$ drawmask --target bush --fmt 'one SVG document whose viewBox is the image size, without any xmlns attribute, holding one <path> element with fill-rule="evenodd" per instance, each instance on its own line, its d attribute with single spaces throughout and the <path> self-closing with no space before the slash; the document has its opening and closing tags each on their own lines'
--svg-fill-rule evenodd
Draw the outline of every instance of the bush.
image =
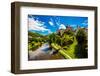
<svg viewBox="0 0 100 76">
<path fill-rule="evenodd" d="M 76 56 L 78 56 L 80 58 L 87 58 L 88 57 L 87 50 L 88 50 L 87 47 L 88 47 L 87 44 L 87 32 L 85 32 L 85 29 L 79 29 L 77 32 L 76 37 L 78 44 L 76 47 Z"/>
<path fill-rule="evenodd" d="M 74 34 L 74 33 L 71 29 L 67 29 L 66 31 L 65 29 L 65 33 L 68 35 L 73 36 Z"/>
<path fill-rule="evenodd" d="M 86 33 L 84 29 L 79 29 L 76 35 L 76 38 L 79 44 L 83 43 L 81 44 L 86 43 L 87 43 L 87 31 Z"/>
<path fill-rule="evenodd" d="M 63 40 L 63 45 L 68 45 L 72 44 L 74 40 L 73 36 L 72 36 L 65 34 L 64 33 Z"/>
</svg>

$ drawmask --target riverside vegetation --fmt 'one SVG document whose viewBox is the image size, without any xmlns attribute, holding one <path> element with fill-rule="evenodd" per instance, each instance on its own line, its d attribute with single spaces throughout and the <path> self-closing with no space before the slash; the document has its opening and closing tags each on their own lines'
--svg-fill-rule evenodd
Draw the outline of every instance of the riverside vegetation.
<svg viewBox="0 0 100 76">
<path fill-rule="evenodd" d="M 34 32 L 28 31 L 28 51 L 34 51 L 40 47 L 44 44 L 46 43 L 49 44 L 51 50 L 52 49 L 53 49 L 51 54 L 52 55 L 51 59 L 60 59 L 62 57 L 65 59 L 72 59 L 87 58 L 88 56 L 88 51 L 87 47 L 88 49 L 87 41 L 87 37 L 88 33 L 87 32 L 87 28 L 82 28 L 78 27 L 77 29 L 74 29 L 69 26 L 66 26 L 66 29 L 61 29 L 57 30 L 57 32 L 46 35 L 42 35 L 38 33 Z"/>
</svg>

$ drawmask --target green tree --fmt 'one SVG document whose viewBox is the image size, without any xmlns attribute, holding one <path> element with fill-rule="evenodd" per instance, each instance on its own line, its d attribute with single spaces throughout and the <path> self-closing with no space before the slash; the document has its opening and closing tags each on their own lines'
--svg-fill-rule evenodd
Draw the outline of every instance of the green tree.
<svg viewBox="0 0 100 76">
<path fill-rule="evenodd" d="M 74 34 L 73 30 L 72 29 L 69 29 L 65 30 L 65 33 L 68 35 L 73 36 Z"/>
<path fill-rule="evenodd" d="M 87 31 L 86 33 L 84 28 L 83 30 L 82 28 L 78 30 L 76 36 L 76 37 L 78 44 L 76 47 L 76 53 L 75 51 L 76 55 L 77 56 L 83 58 L 87 58 L 87 49 L 88 51 L 87 46 Z"/>
<path fill-rule="evenodd" d="M 84 45 L 87 41 L 87 31 L 86 33 L 84 29 L 79 29 L 76 35 L 76 38 L 79 44 L 83 44 L 84 42 Z"/>
</svg>

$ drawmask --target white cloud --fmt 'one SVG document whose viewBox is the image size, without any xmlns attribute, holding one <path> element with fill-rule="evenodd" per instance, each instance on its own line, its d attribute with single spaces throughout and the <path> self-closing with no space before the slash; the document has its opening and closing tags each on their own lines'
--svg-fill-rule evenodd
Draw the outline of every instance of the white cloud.
<svg viewBox="0 0 100 76">
<path fill-rule="evenodd" d="M 73 24 L 69 26 L 73 27 L 76 27 L 78 25 Z"/>
<path fill-rule="evenodd" d="M 81 23 L 84 25 L 89 25 L 86 23 Z"/>
<path fill-rule="evenodd" d="M 48 32 L 49 34 L 54 33 L 52 31 L 48 30 Z"/>
<path fill-rule="evenodd" d="M 60 26 L 59 25 L 61 24 L 57 22 L 56 21 L 56 25 Z"/>
<path fill-rule="evenodd" d="M 33 19 L 35 18 L 29 18 L 28 24 L 29 26 L 29 30 L 33 30 L 45 32 L 45 31 L 50 32 L 50 30 L 44 27 L 46 26 L 43 26 L 44 24 L 45 23 L 38 20 Z"/>
<path fill-rule="evenodd" d="M 51 26 L 55 27 L 54 22 L 54 21 L 51 17 L 49 22 L 48 22 Z"/>
<path fill-rule="evenodd" d="M 66 26 L 63 24 L 62 23 L 59 27 L 59 29 L 66 29 Z"/>
<path fill-rule="evenodd" d="M 86 20 L 81 24 L 84 25 L 88 25 L 88 20 Z"/>
<path fill-rule="evenodd" d="M 49 23 L 52 27 L 54 25 L 52 21 L 49 21 Z"/>
<path fill-rule="evenodd" d="M 60 23 L 60 18 L 57 17 L 55 20 L 55 22 L 58 26 L 62 23 Z"/>
</svg>

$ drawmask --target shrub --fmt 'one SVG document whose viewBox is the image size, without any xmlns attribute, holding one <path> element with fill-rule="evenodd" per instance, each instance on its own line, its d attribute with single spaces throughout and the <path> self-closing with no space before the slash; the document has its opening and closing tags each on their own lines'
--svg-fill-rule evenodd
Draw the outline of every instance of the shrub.
<svg viewBox="0 0 100 76">
<path fill-rule="evenodd" d="M 87 58 L 88 57 L 87 52 L 88 49 L 86 48 L 88 47 L 87 44 L 87 32 L 85 32 L 85 29 L 79 29 L 77 32 L 76 37 L 78 44 L 76 47 L 76 56 L 77 54 L 79 58 Z"/>
<path fill-rule="evenodd" d="M 87 43 L 87 31 L 86 33 L 84 29 L 79 29 L 76 35 L 76 38 L 79 44 L 83 43 L 81 44 L 86 43 Z"/>
</svg>

